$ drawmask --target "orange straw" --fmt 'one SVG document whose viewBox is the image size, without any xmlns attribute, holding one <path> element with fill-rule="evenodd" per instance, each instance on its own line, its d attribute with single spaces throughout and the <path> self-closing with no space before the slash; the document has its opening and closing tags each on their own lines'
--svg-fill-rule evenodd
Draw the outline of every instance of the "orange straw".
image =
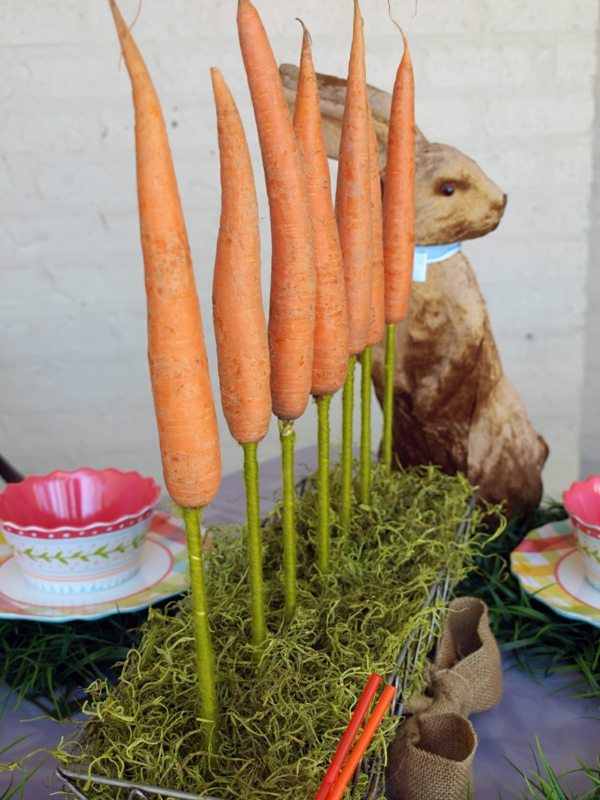
<svg viewBox="0 0 600 800">
<path fill-rule="evenodd" d="M 345 759 L 351 747 L 358 730 L 368 711 L 382 678 L 378 674 L 372 673 L 358 702 L 349 724 L 339 744 L 335 754 L 320 787 L 313 800 L 325 800 L 328 796 L 331 787 L 335 782 Z"/>
<path fill-rule="evenodd" d="M 383 691 L 356 744 L 332 788 L 327 796 L 327 800 L 340 800 L 358 765 L 379 726 L 395 695 L 397 689 L 392 685 L 387 685 Z"/>
</svg>

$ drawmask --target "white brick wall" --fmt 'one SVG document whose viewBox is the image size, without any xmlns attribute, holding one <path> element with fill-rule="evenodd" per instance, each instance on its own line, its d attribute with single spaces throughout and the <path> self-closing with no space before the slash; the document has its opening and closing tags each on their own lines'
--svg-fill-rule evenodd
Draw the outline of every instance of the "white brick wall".
<svg viewBox="0 0 600 800">
<path fill-rule="evenodd" d="M 594 127 L 593 156 L 593 172 L 590 164 L 590 173 L 593 177 L 593 188 L 590 207 L 590 225 L 589 242 L 590 248 L 588 273 L 586 284 L 587 307 L 585 337 L 585 355 L 583 403 L 583 417 L 581 441 L 581 475 L 600 474 L 600 416 L 598 412 L 600 393 L 600 315 L 597 311 L 600 307 L 600 270 L 599 266 L 600 238 L 600 129 L 598 125 L 598 117 L 600 113 L 600 75 L 597 74 L 595 84 L 596 120 Z M 596 40 L 600 45 L 600 30 L 596 31 Z"/>
<path fill-rule="evenodd" d="M 122 65 L 107 3 L 92 0 L 2 0 L 0 14 L 0 451 L 26 472 L 42 472 L 58 467 L 114 464 L 160 474 L 145 355 L 144 295 L 135 203 L 132 114 L 129 83 Z M 593 0 L 527 0 L 426 0 L 412 19 L 410 4 L 395 0 L 394 7 L 411 38 L 417 80 L 419 124 L 430 138 L 456 145 L 473 157 L 510 196 L 505 219 L 496 234 L 467 246 L 486 296 L 505 367 L 524 397 L 533 419 L 549 442 L 553 453 L 547 471 L 548 488 L 555 493 L 577 473 L 582 429 L 581 396 L 584 379 L 584 324 L 596 58 L 597 3 Z M 189 229 L 213 365 L 210 302 L 212 258 L 218 221 L 216 137 L 208 68 L 220 65 L 238 100 L 256 158 L 256 138 L 236 36 L 234 0 L 201 0 L 197 2 L 146 0 L 134 32 L 156 83 L 170 127 L 173 152 Z M 322 72 L 345 73 L 351 25 L 349 0 L 256 0 L 280 61 L 297 60 L 301 34 L 294 18 L 301 15 L 313 34 L 315 59 Z M 387 3 L 364 0 L 370 82 L 390 89 L 400 50 L 399 34 L 387 19 Z M 239 468 L 239 452 L 223 426 L 224 469 Z M 299 445 L 314 441 L 314 408 L 298 425 Z M 266 288 L 269 257 L 264 191 L 260 183 Z M 277 454 L 275 425 L 261 450 L 264 456 Z M 137 0 L 122 0 L 126 19 L 134 17 Z"/>
</svg>

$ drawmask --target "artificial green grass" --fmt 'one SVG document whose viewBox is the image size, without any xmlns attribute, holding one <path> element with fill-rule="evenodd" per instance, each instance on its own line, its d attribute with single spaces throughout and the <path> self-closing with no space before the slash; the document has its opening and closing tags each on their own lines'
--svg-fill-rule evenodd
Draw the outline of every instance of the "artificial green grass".
<svg viewBox="0 0 600 800">
<path fill-rule="evenodd" d="M 25 786 L 29 780 L 40 768 L 44 762 L 47 756 L 46 756 L 32 768 L 25 770 L 20 769 L 16 767 L 12 774 L 8 778 L 8 783 L 1 787 L 2 791 L 0 795 L 0 800 L 12 800 L 24 797 Z M 4 760 L 8 752 L 29 737 L 23 736 L 10 743 L 0 746 L 0 759 Z M 0 764 L 0 773 L 4 771 Z"/>
<path fill-rule="evenodd" d="M 429 631 L 443 611 L 441 602 L 427 603 L 429 588 L 446 568 L 453 582 L 465 575 L 476 546 L 472 539 L 456 543 L 456 531 L 466 515 L 473 487 L 461 476 L 449 477 L 430 467 L 389 474 L 382 465 L 374 465 L 371 506 L 353 504 L 349 533 L 341 534 L 335 509 L 329 574 L 323 576 L 316 567 L 317 487 L 313 478 L 306 481 L 296 507 L 298 538 L 298 602 L 296 615 L 289 625 L 284 620 L 282 531 L 281 506 L 277 506 L 263 528 L 267 637 L 257 662 L 251 640 L 245 537 L 219 531 L 207 556 L 207 582 L 217 669 L 220 714 L 217 745 L 211 754 L 204 750 L 196 710 L 196 679 L 190 609 L 187 597 L 174 606 L 174 614 L 152 608 L 139 645 L 128 654 L 117 687 L 102 679 L 92 685 L 86 711 L 90 716 L 78 746 L 61 751 L 71 770 L 88 766 L 92 772 L 222 798 L 299 800 L 315 792 L 371 671 L 388 676 L 403 645 L 416 630 Z M 373 756 L 382 764 L 395 721 L 388 717 L 372 745 Z M 408 694 L 420 684 L 425 651 L 421 652 L 407 685 Z M 91 800 L 117 800 L 118 791 L 91 787 L 86 790 Z M 332 474 L 332 497 L 339 497 L 340 473 Z M 482 511 L 474 510 L 472 524 L 479 526 Z M 356 796 L 365 790 L 367 777 L 361 777 Z"/>
<path fill-rule="evenodd" d="M 562 773 L 557 773 L 549 762 L 537 737 L 534 753 L 536 768 L 525 772 L 515 767 L 522 777 L 524 782 L 525 788 L 521 796 L 524 800 L 600 800 L 600 756 L 598 756 L 595 765 L 587 765 L 580 761 L 578 768 Z M 589 779 L 590 788 L 583 794 L 579 793 L 575 794 L 568 786 L 569 780 L 575 774 L 583 774 Z"/>
<path fill-rule="evenodd" d="M 131 647 L 139 642 L 139 628 L 147 617 L 147 610 L 90 621 L 83 620 L 60 624 L 10 619 L 0 620 L 0 682 L 7 684 L 11 690 L 5 694 L 0 713 L 9 708 L 16 708 L 23 699 L 34 702 L 41 710 L 59 720 L 67 718 L 80 708 L 84 688 L 95 679 L 105 676 L 117 661 L 122 661 Z"/>
</svg>

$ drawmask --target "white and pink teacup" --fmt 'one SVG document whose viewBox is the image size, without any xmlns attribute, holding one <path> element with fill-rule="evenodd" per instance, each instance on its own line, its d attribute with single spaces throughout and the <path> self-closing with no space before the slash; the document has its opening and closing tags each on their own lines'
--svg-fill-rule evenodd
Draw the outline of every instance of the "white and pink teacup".
<svg viewBox="0 0 600 800">
<path fill-rule="evenodd" d="M 577 545 L 582 557 L 585 578 L 592 587 L 600 592 L 600 476 L 591 476 L 580 482 L 574 482 L 568 490 L 563 493 L 563 501 L 575 530 L 577 539 Z"/>
<path fill-rule="evenodd" d="M 130 579 L 139 568 L 143 546 L 152 515 L 160 495 L 160 488 L 152 478 L 142 477 L 138 472 L 123 472 L 112 468 L 100 470 L 83 468 L 71 472 L 57 471 L 45 476 L 31 476 L 19 483 L 9 484 L 0 495 L 0 527 L 27 582 L 35 588 L 48 592 L 73 595 L 111 589 Z"/>
</svg>

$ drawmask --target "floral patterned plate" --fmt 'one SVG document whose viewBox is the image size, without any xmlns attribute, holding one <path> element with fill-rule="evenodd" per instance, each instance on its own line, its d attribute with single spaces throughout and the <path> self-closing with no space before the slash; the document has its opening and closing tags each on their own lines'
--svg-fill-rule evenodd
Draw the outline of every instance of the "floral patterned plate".
<svg viewBox="0 0 600 800">
<path fill-rule="evenodd" d="M 152 518 L 142 554 L 140 569 L 134 576 L 118 586 L 101 592 L 73 596 L 52 594 L 32 588 L 25 580 L 4 538 L 0 535 L 0 618 L 19 618 L 50 622 L 64 622 L 80 619 L 92 620 L 118 613 L 137 611 L 159 601 L 183 592 L 187 587 L 187 551 L 184 532 L 180 525 L 180 521 L 163 512 L 156 512 Z"/>
<path fill-rule="evenodd" d="M 577 549 L 575 536 L 570 521 L 563 521 L 548 524 L 529 533 L 511 554 L 511 569 L 525 591 L 550 607 L 559 614 L 569 618 L 583 621 L 600 628 L 600 592 L 592 587 L 584 578 L 581 555 Z"/>
</svg>

